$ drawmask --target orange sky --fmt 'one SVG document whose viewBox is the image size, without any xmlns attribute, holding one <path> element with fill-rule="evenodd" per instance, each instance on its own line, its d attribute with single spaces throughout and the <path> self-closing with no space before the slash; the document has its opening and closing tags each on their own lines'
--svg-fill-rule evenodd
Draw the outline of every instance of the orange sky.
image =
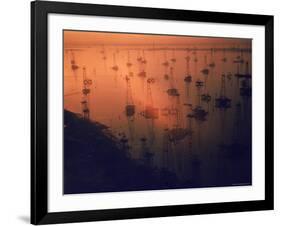
<svg viewBox="0 0 281 226">
<path fill-rule="evenodd" d="M 199 37 L 162 35 L 156 35 L 120 33 L 97 32 L 77 31 L 64 31 L 64 43 L 66 48 L 77 47 L 84 47 L 94 45 L 148 45 L 153 45 L 151 44 L 160 45 L 174 44 L 181 45 L 195 45 L 218 44 L 232 45 L 236 46 L 241 45 L 250 45 L 251 41 L 250 39 L 221 38 Z"/>
</svg>

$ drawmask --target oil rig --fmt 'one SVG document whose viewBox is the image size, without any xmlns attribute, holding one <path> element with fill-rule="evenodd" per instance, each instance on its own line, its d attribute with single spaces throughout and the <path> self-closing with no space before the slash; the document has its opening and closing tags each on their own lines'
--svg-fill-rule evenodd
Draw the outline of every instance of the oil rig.
<svg viewBox="0 0 281 226">
<path fill-rule="evenodd" d="M 167 60 L 167 54 L 165 50 L 164 53 L 164 63 L 163 61 L 162 65 L 164 68 L 164 78 L 165 80 L 169 80 L 169 76 L 168 72 L 169 66 L 169 62 Z"/>
<path fill-rule="evenodd" d="M 223 109 L 223 110 L 227 109 L 231 107 L 231 99 L 226 96 L 226 92 L 225 79 L 225 74 L 222 74 L 221 77 L 221 86 L 220 95 L 219 97 L 215 99 L 215 107 L 219 109 Z"/>
<path fill-rule="evenodd" d="M 204 63 L 205 67 L 201 70 L 201 73 L 206 76 L 207 75 L 209 74 L 209 70 L 207 60 L 207 55 L 205 55 L 204 58 Z"/>
<path fill-rule="evenodd" d="M 146 69 L 147 62 L 145 58 L 145 54 L 143 49 L 142 53 L 142 57 L 139 52 L 137 59 L 139 70 L 138 74 L 137 74 L 140 79 L 141 79 L 141 83 L 143 92 L 144 92 L 144 83 L 147 76 Z"/>
<path fill-rule="evenodd" d="M 129 77 L 133 77 L 134 75 L 133 71 L 131 69 L 133 65 L 131 62 L 130 56 L 130 52 L 128 49 L 127 63 L 126 64 L 128 71 L 128 75 Z"/>
<path fill-rule="evenodd" d="M 113 53 L 113 66 L 110 68 L 112 69 L 114 73 L 114 77 L 115 83 L 117 86 L 117 81 L 119 68 L 116 62 L 116 53 Z"/>
<path fill-rule="evenodd" d="M 141 139 L 140 137 L 141 147 L 141 159 L 145 165 L 147 165 L 151 166 L 153 162 L 153 159 L 154 155 L 149 148 L 147 144 L 147 140 L 146 137 L 142 137 Z"/>
<path fill-rule="evenodd" d="M 214 68 L 215 67 L 214 54 L 214 50 L 212 47 L 211 52 L 211 60 L 209 64 L 207 65 L 211 68 Z"/>
<path fill-rule="evenodd" d="M 134 104 L 132 92 L 131 81 L 130 82 L 131 78 L 128 76 L 127 75 L 125 79 L 126 81 L 126 102 L 125 111 L 128 123 L 128 127 L 131 140 L 134 140 L 134 123 L 136 108 L 135 104 Z"/>
<path fill-rule="evenodd" d="M 190 92 L 190 85 L 192 82 L 192 77 L 190 71 L 190 61 L 191 59 L 189 55 L 188 54 L 185 58 L 186 62 L 186 77 L 185 75 L 184 80 L 186 87 L 186 95 L 188 99 Z"/>
<path fill-rule="evenodd" d="M 209 73 L 209 69 L 207 67 L 207 57 L 205 54 L 205 68 L 201 71 L 204 77 L 204 93 L 200 95 L 199 93 L 202 102 L 206 102 L 208 104 L 211 100 L 211 96 L 208 91 L 207 86 L 208 79 Z M 212 65 L 214 65 L 214 63 L 212 63 L 208 66 Z M 215 66 L 212 66 L 212 67 L 213 68 Z"/>
<path fill-rule="evenodd" d="M 245 71 L 245 73 L 243 77 L 240 76 L 240 78 L 244 78 L 243 79 L 241 82 L 240 92 L 240 96 L 245 97 L 250 97 L 251 95 L 252 87 L 251 89 L 251 84 L 250 79 L 251 81 L 251 75 L 249 71 L 249 64 L 250 63 L 246 62 Z"/>
<path fill-rule="evenodd" d="M 82 101 L 81 101 L 83 117 L 85 120 L 89 120 L 90 118 L 90 106 L 89 108 L 90 95 L 92 83 L 92 80 L 88 78 L 87 79 L 86 69 L 87 68 L 83 67 L 83 82 L 82 97 Z"/>
<path fill-rule="evenodd" d="M 70 62 L 71 70 L 74 76 L 74 77 L 77 85 L 77 79 L 78 75 L 77 77 L 77 72 L 79 68 L 79 67 L 76 61 L 75 57 L 74 50 L 70 50 L 71 57 Z"/>
</svg>

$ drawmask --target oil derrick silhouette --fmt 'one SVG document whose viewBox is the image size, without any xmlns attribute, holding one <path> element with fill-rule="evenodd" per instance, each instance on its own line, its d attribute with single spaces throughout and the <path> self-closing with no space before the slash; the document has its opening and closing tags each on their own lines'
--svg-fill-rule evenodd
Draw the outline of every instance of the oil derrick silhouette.
<svg viewBox="0 0 281 226">
<path fill-rule="evenodd" d="M 147 90 L 146 105 L 144 111 L 144 116 L 146 120 L 148 132 L 149 143 L 151 146 L 154 142 L 155 138 L 155 124 L 154 126 L 155 120 L 159 118 L 159 109 L 155 107 L 154 106 L 153 98 L 152 94 L 152 90 L 151 85 L 153 85 L 155 83 L 155 79 L 153 78 L 148 78 L 147 81 Z"/>
<path fill-rule="evenodd" d="M 102 46 L 102 50 L 100 52 L 102 56 L 102 58 L 104 65 L 105 74 L 107 74 L 107 55 L 106 50 L 103 44 Z"/>
<path fill-rule="evenodd" d="M 143 49 L 142 51 L 142 56 L 140 53 L 140 51 L 139 51 L 137 59 L 139 70 L 138 74 L 137 74 L 141 81 L 141 83 L 143 94 L 144 92 L 145 80 L 147 76 L 146 69 L 147 61 L 145 57 L 145 53 Z"/>
<path fill-rule="evenodd" d="M 75 57 L 74 50 L 72 50 L 70 51 L 71 57 L 71 62 L 70 60 L 71 69 L 75 78 L 76 84 L 77 82 L 77 72 L 79 68 L 79 66 L 77 64 Z"/>
<path fill-rule="evenodd" d="M 147 139 L 144 137 L 143 136 L 140 140 L 141 144 L 141 158 L 144 164 L 147 165 L 151 166 L 153 162 L 153 159 L 154 155 L 151 151 L 147 143 Z"/>
<path fill-rule="evenodd" d="M 130 140 L 133 141 L 134 139 L 134 123 L 135 117 L 136 107 L 134 103 L 132 91 L 131 82 L 131 78 L 128 76 L 127 75 L 125 79 L 126 81 L 126 104 L 125 111 L 128 123 L 128 128 L 130 136 Z"/>
<path fill-rule="evenodd" d="M 128 77 L 133 77 L 134 75 L 133 70 L 132 72 L 132 67 L 133 65 L 131 61 L 130 52 L 128 49 L 127 56 L 127 61 L 126 65 L 128 70 Z"/>
<path fill-rule="evenodd" d="M 214 63 L 214 62 L 209 64 L 208 66 L 207 57 L 207 55 L 205 55 L 204 58 L 205 68 L 201 71 L 204 77 L 204 87 L 203 94 L 200 95 L 201 99 L 201 101 L 206 103 L 208 106 L 208 111 L 209 109 L 209 103 L 211 100 L 211 95 L 209 93 L 207 85 L 208 85 L 208 77 L 210 72 L 208 68 L 209 65 L 210 66 L 211 64 L 212 68 L 213 68 L 215 64 Z"/>
<path fill-rule="evenodd" d="M 192 76 L 190 72 L 190 61 L 191 59 L 189 55 L 187 54 L 185 58 L 186 64 L 186 75 L 184 79 L 186 90 L 186 94 L 187 98 L 189 98 L 190 92 L 190 86 L 192 82 Z"/>
<path fill-rule="evenodd" d="M 113 71 L 114 75 L 114 79 L 116 87 L 117 87 L 118 78 L 118 74 L 119 68 L 116 62 L 117 62 L 116 57 L 116 53 L 113 53 L 113 66 L 111 68 Z"/>
<path fill-rule="evenodd" d="M 164 79 L 165 80 L 169 80 L 170 76 L 169 75 L 169 71 L 168 73 L 170 63 L 169 62 L 167 59 L 167 53 L 165 49 L 164 54 L 164 63 L 163 61 L 162 65 L 164 68 L 164 77 L 163 75 Z"/>
<path fill-rule="evenodd" d="M 251 74 L 249 68 L 249 64 L 247 60 L 245 67 L 244 77 L 241 79 L 239 91 L 240 97 L 242 98 L 243 108 L 243 116 L 245 120 L 252 120 L 248 117 L 251 115 L 246 113 L 250 111 L 251 111 L 251 104 L 250 104 L 252 93 L 251 78 Z"/>
<path fill-rule="evenodd" d="M 83 117 L 85 120 L 89 120 L 90 118 L 90 108 L 89 104 L 90 100 L 90 95 L 92 83 L 92 80 L 88 78 L 87 79 L 86 69 L 87 68 L 83 67 L 83 82 L 82 97 L 82 101 L 81 101 Z"/>
</svg>

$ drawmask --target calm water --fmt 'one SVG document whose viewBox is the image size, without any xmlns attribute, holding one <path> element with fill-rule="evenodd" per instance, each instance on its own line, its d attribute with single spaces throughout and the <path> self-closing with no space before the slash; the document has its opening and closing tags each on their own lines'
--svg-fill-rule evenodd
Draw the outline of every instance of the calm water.
<svg viewBox="0 0 281 226">
<path fill-rule="evenodd" d="M 174 172 L 180 181 L 190 181 L 197 187 L 228 185 L 240 185 L 251 184 L 251 96 L 240 96 L 240 87 L 251 87 L 251 79 L 238 78 L 235 74 L 240 73 L 251 73 L 251 51 L 214 51 L 171 49 L 167 50 L 142 48 L 133 49 L 129 45 L 116 48 L 110 47 L 85 48 L 79 51 L 65 51 L 64 58 L 64 108 L 69 111 L 83 115 L 81 101 L 85 101 L 89 112 L 89 120 L 100 123 L 107 126 L 110 133 L 114 135 L 124 145 L 122 149 L 133 160 L 156 169 Z M 228 107 L 222 104 L 220 109 L 216 104 L 215 98 L 228 97 L 232 105 Z M 87 86 L 83 83 L 85 79 L 93 82 L 86 87 L 90 89 L 89 95 L 83 95 L 82 90 Z M 125 111 L 127 105 L 134 105 L 134 113 L 129 114 Z M 158 115 L 150 116 L 151 111 L 146 111 L 148 106 L 154 108 Z M 172 88 L 177 90 L 176 95 L 168 95 L 167 90 Z M 80 67 L 74 70 L 71 66 L 71 59 Z M 203 116 L 194 110 L 198 107 L 204 110 Z M 208 94 L 209 101 L 203 101 L 202 94 Z M 192 82 L 185 81 L 187 74 L 192 76 Z M 198 80 L 204 82 L 202 87 L 196 86 Z M 210 71 L 207 75 L 201 72 L 206 68 Z M 233 63 L 243 58 L 244 63 Z M 203 46 L 207 48 L 217 48 L 218 46 Z M 146 71 L 145 77 L 141 72 Z M 224 46 L 225 49 L 232 46 Z"/>
</svg>

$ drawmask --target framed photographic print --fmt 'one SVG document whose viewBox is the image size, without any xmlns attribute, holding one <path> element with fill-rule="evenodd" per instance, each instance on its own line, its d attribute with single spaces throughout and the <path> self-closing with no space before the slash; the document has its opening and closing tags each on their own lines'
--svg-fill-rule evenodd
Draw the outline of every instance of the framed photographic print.
<svg viewBox="0 0 281 226">
<path fill-rule="evenodd" d="M 170 216 L 273 209 L 273 16 L 148 8 L 71 3 L 36 1 L 31 3 L 31 145 L 31 224 L 43 224 Z"/>
</svg>

